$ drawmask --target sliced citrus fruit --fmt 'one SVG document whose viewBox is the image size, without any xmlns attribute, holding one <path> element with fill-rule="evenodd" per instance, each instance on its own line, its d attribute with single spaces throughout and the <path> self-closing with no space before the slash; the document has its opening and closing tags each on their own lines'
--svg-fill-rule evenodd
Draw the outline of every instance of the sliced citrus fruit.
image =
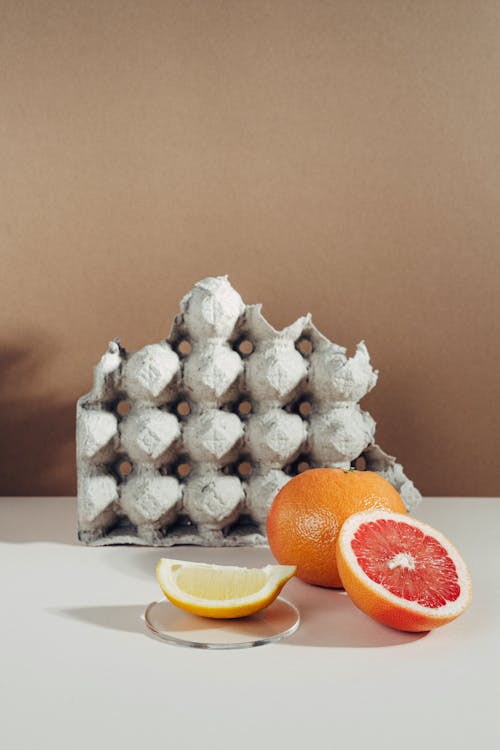
<svg viewBox="0 0 500 750">
<path fill-rule="evenodd" d="M 359 609 L 384 624 L 400 630 L 416 632 L 430 630 L 450 622 L 462 613 L 470 603 L 472 590 L 470 575 L 464 561 L 456 549 L 443 534 L 423 522 L 400 514 L 382 510 L 359 512 L 348 518 L 341 528 L 337 543 L 337 564 L 344 588 Z"/>
<path fill-rule="evenodd" d="M 158 563 L 156 569 L 156 577 L 165 596 L 174 604 L 182 609 L 194 614 L 214 618 L 235 618 L 250 615 L 269 605 L 278 595 L 285 584 L 296 573 L 296 566 L 269 565 L 263 568 L 249 568 L 233 566 L 213 565 L 162 558 Z"/>
</svg>

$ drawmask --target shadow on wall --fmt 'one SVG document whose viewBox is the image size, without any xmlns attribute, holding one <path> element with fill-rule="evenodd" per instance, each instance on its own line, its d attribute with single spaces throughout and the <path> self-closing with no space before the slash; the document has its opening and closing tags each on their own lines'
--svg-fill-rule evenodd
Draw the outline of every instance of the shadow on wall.
<svg viewBox="0 0 500 750">
<path fill-rule="evenodd" d="M 5 344 L 0 346 L 0 496 L 63 495 L 76 495 L 76 474 L 74 453 L 75 413 L 76 403 L 65 401 L 54 392 L 38 391 L 36 382 L 50 354 L 50 347 L 42 348 L 40 341 L 31 339 L 31 345 L 22 346 Z"/>
</svg>

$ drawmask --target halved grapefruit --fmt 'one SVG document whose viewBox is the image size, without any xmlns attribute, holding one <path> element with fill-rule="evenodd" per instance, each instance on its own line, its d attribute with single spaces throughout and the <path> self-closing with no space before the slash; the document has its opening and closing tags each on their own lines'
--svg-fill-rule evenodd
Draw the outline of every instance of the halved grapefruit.
<svg viewBox="0 0 500 750">
<path fill-rule="evenodd" d="M 340 531 L 337 543 L 337 564 L 342 583 L 356 606 L 379 622 L 399 630 L 415 632 L 430 630 L 445 624 L 462 614 L 470 603 L 472 590 L 470 575 L 464 561 L 456 549 L 443 534 L 426 524 L 408 516 L 383 510 L 374 510 L 354 514 L 346 520 Z"/>
</svg>

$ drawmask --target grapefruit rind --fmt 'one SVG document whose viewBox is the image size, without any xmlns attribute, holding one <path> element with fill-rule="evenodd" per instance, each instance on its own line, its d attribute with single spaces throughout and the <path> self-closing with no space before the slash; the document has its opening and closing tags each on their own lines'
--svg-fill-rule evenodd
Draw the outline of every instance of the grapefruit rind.
<svg viewBox="0 0 500 750">
<path fill-rule="evenodd" d="M 337 568 L 336 557 L 336 543 L 341 524 L 353 513 L 378 508 L 406 514 L 404 502 L 394 487 L 378 473 L 370 471 L 346 470 L 335 468 L 313 468 L 296 475 L 281 488 L 274 499 L 267 517 L 267 534 L 269 546 L 279 564 L 297 564 L 297 577 L 307 583 L 332 588 L 343 588 Z"/>
<path fill-rule="evenodd" d="M 201 616 L 219 619 L 227 619 L 248 616 L 265 608 L 275 600 L 284 586 L 296 574 L 296 566 L 268 565 L 262 568 L 247 568 L 235 566 L 214 565 L 162 558 L 156 566 L 156 577 L 166 598 L 180 609 Z M 230 596 L 217 598 L 219 592 Z M 230 595 L 238 594 L 239 585 L 243 595 Z"/>
<path fill-rule="evenodd" d="M 382 510 L 372 510 L 354 514 L 345 521 L 340 531 L 337 542 L 337 563 L 341 579 L 345 589 L 357 607 L 378 621 L 393 628 L 414 632 L 427 631 L 448 623 L 464 612 L 471 602 L 472 594 L 472 582 L 465 562 L 455 547 L 442 533 L 425 523 L 405 515 Z M 425 606 L 417 602 L 405 599 L 394 594 L 381 584 L 371 579 L 362 568 L 352 548 L 351 543 L 357 530 L 364 524 L 380 520 L 390 520 L 408 524 L 437 540 L 445 549 L 455 566 L 460 587 L 460 593 L 456 599 L 438 607 Z"/>
</svg>

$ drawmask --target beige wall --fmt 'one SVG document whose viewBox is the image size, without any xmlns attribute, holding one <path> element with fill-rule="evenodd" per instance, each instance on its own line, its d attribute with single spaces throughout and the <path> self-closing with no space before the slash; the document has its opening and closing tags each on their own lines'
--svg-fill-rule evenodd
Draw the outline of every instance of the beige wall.
<svg viewBox="0 0 500 750">
<path fill-rule="evenodd" d="M 321 330 L 350 349 L 363 337 L 381 374 L 376 390 L 362 402 L 377 418 L 379 442 L 399 457 L 425 494 L 498 494 L 500 260 L 500 3 L 481 1 L 236 1 L 0 0 L 1 103 L 0 108 L 1 169 L 0 494 L 74 494 L 74 408 L 77 397 L 90 388 L 92 369 L 110 338 L 119 335 L 129 350 L 166 336 L 182 295 L 202 276 L 226 273 L 247 302 L 263 302 L 266 316 L 279 327 L 310 310 Z"/>
</svg>

